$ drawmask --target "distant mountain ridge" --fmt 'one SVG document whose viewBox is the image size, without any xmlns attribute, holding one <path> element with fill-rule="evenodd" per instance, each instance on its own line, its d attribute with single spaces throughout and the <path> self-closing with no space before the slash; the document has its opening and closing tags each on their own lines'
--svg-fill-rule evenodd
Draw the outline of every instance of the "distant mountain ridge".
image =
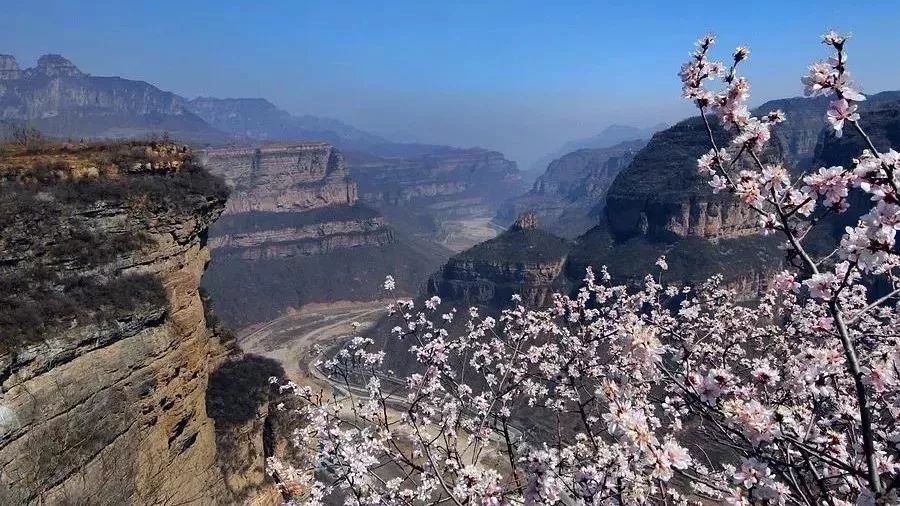
<svg viewBox="0 0 900 506">
<path fill-rule="evenodd" d="M 388 143 L 384 138 L 358 129 L 335 119 L 318 117 L 309 115 L 297 116 L 291 114 L 263 98 L 227 98 L 199 97 L 192 100 L 183 100 L 184 107 L 204 120 L 215 128 L 239 138 L 247 138 L 260 141 L 323 141 L 348 149 L 363 149 L 373 146 Z"/>
<path fill-rule="evenodd" d="M 204 120 L 184 108 L 181 97 L 144 82 L 112 77 L 97 77 L 81 72 L 73 63 L 61 56 L 51 54 L 40 57 L 35 68 L 21 69 L 13 55 L 0 55 L 0 120 L 30 123 L 47 135 L 63 137 L 134 137 L 167 131 L 178 138 L 188 142 L 228 142 L 229 136 L 207 124 Z"/>
<path fill-rule="evenodd" d="M 22 69 L 14 56 L 0 54 L 0 121 L 29 123 L 48 135 L 60 137 L 114 138 L 137 137 L 166 132 L 186 142 L 214 145 L 258 141 L 325 141 L 345 149 L 363 149 L 378 145 L 390 144 L 389 140 L 353 127 L 335 119 L 307 115 L 295 116 L 262 98 L 241 98 L 225 99 L 206 97 L 189 99 L 161 89 L 147 82 L 116 77 L 98 77 L 83 72 L 72 62 L 60 55 L 52 54 L 41 56 L 34 68 Z"/>
<path fill-rule="evenodd" d="M 551 153 L 542 157 L 532 165 L 531 172 L 542 174 L 551 162 L 562 157 L 567 154 L 583 149 L 593 149 L 608 148 L 624 142 L 648 139 L 655 133 L 669 127 L 666 123 L 660 123 L 652 126 L 643 128 L 619 124 L 612 124 L 599 133 L 590 137 L 570 141 Z"/>
<path fill-rule="evenodd" d="M 535 181 L 530 191 L 507 201 L 498 213 L 497 220 L 501 223 L 510 223 L 520 214 L 527 211 L 533 211 L 539 219 L 542 228 L 561 237 L 573 239 L 594 226 L 599 219 L 598 211 L 602 210 L 607 190 L 619 173 L 629 165 L 637 152 L 647 144 L 646 139 L 623 142 L 607 148 L 584 148 L 569 153 L 551 162 L 544 173 Z"/>
</svg>

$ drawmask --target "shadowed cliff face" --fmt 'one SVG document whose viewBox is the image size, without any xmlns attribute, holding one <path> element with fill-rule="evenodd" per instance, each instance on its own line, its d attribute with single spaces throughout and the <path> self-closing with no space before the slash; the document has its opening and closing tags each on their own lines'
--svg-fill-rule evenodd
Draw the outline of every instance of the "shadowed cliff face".
<svg viewBox="0 0 900 506">
<path fill-rule="evenodd" d="M 669 241 L 681 237 L 696 236 L 710 238 L 725 238 L 753 234 L 757 224 L 757 216 L 727 193 L 714 194 L 708 183 L 708 178 L 697 173 L 696 159 L 710 149 L 706 128 L 700 118 L 691 118 L 654 135 L 646 147 L 639 152 L 629 166 L 618 175 L 607 193 L 606 208 L 606 222 L 613 235 L 620 240 L 636 236 L 645 236 L 650 239 Z M 765 162 L 781 161 L 780 145 L 771 142 L 769 148 L 761 155 Z M 712 119 L 713 132 L 719 146 L 726 146 L 730 136 Z"/>
<path fill-rule="evenodd" d="M 0 503 L 5 504 L 152 504 L 173 503 L 216 504 L 229 499 L 215 460 L 216 444 L 205 401 L 208 375 L 226 352 L 218 337 L 207 328 L 198 286 L 208 255 L 205 238 L 208 226 L 223 210 L 227 191 L 223 183 L 192 163 L 187 149 L 169 144 L 121 143 L 117 144 L 42 148 L 37 154 L 6 146 L 0 156 L 0 216 L 4 221 L 0 238 L 0 272 L 5 286 L 0 291 L 0 414 Z"/>
<path fill-rule="evenodd" d="M 310 143 L 291 145 L 271 145 L 256 149 L 209 149 L 204 156 L 206 167 L 224 177 L 234 189 L 223 218 L 211 228 L 210 243 L 213 249 L 212 261 L 204 282 L 221 317 L 231 325 L 245 325 L 275 318 L 306 303 L 372 299 L 381 296 L 381 284 L 387 275 L 394 275 L 400 290 L 411 293 L 440 261 L 438 254 L 400 239 L 381 214 L 357 202 L 357 183 L 350 178 L 341 153 L 327 143 Z"/>
</svg>

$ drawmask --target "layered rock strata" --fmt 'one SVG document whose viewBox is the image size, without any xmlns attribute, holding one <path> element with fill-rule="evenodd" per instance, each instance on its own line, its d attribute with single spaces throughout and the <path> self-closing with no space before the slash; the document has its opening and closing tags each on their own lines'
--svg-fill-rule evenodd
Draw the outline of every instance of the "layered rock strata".
<svg viewBox="0 0 900 506">
<path fill-rule="evenodd" d="M 399 280 L 401 290 L 410 290 L 436 265 L 436 261 L 398 241 L 396 234 L 380 214 L 359 203 L 356 182 L 350 178 L 341 153 L 332 146 L 322 143 L 302 143 L 287 145 L 270 145 L 257 148 L 208 149 L 203 156 L 204 164 L 212 171 L 223 176 L 234 189 L 222 217 L 211 229 L 212 263 L 204 281 L 220 314 L 228 323 L 239 326 L 271 319 L 305 303 L 376 298 L 385 275 L 392 274 Z"/>
<path fill-rule="evenodd" d="M 431 151 L 403 156 L 376 156 L 359 153 L 349 154 L 349 163 L 353 178 L 359 182 L 360 200 L 391 218 L 393 224 L 401 230 L 420 239 L 460 251 L 473 245 L 486 235 L 490 238 L 498 232 L 490 224 L 503 202 L 524 190 L 520 173 L 515 163 L 504 158 L 501 153 L 478 148 L 464 149 L 433 147 Z"/>
</svg>

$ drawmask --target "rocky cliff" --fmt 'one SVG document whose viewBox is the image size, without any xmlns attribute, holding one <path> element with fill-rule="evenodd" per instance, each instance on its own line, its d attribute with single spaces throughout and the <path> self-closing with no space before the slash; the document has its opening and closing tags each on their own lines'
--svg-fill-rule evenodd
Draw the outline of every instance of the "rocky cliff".
<svg viewBox="0 0 900 506">
<path fill-rule="evenodd" d="M 387 215 L 398 228 L 425 241 L 436 242 L 459 252 L 486 238 L 496 235 L 496 231 L 489 225 L 503 201 L 523 191 L 521 176 L 515 163 L 504 158 L 501 153 L 478 148 L 460 149 L 436 146 L 410 156 L 377 156 L 355 152 L 347 156 L 353 178 L 359 183 L 361 201 Z"/>
<path fill-rule="evenodd" d="M 399 238 L 382 215 L 358 202 L 356 182 L 350 178 L 341 153 L 332 146 L 322 143 L 303 143 L 243 149 L 212 149 L 204 152 L 204 163 L 212 171 L 223 176 L 234 189 L 222 217 L 211 229 L 212 262 L 204 281 L 219 312 L 228 323 L 239 326 L 271 319 L 309 302 L 325 302 L 376 298 L 385 275 L 394 275 L 401 291 L 412 291 L 441 260 L 428 251 Z"/>
<path fill-rule="evenodd" d="M 538 178 L 529 192 L 510 200 L 498 213 L 498 221 L 510 222 L 523 211 L 531 210 L 537 214 L 543 228 L 559 236 L 571 238 L 577 237 L 595 225 L 599 218 L 597 210 L 602 210 L 606 193 L 615 178 L 631 161 L 639 150 L 646 144 L 646 139 L 624 142 L 608 148 L 582 149 L 569 153 L 550 163 L 543 175 Z"/>
<path fill-rule="evenodd" d="M 764 114 L 770 111 L 780 109 L 786 113 L 786 121 L 773 130 L 774 137 L 781 145 L 785 161 L 791 166 L 798 170 L 806 170 L 812 165 L 816 147 L 824 130 L 825 124 L 824 120 L 829 101 L 829 97 L 819 97 L 813 98 L 796 97 L 766 102 L 755 110 L 754 114 Z"/>
<path fill-rule="evenodd" d="M 692 236 L 714 239 L 755 234 L 757 217 L 727 193 L 713 194 L 706 177 L 697 174 L 696 158 L 709 150 L 706 128 L 700 118 L 690 118 L 654 135 L 646 147 L 636 154 L 629 167 L 618 175 L 608 191 L 606 201 L 606 223 L 614 236 L 621 240 L 636 236 L 665 241 Z M 780 160 L 780 146 L 774 143 L 762 156 L 767 160 Z M 727 144 L 727 136 L 720 126 L 712 125 L 719 145 Z"/>
<path fill-rule="evenodd" d="M 463 307 L 474 305 L 496 308 L 507 307 L 511 302 L 511 295 L 516 294 L 521 295 L 523 303 L 532 307 L 542 306 L 548 302 L 551 294 L 565 288 L 561 278 L 570 245 L 567 241 L 537 228 L 537 217 L 532 213 L 523 213 L 509 230 L 492 239 L 477 245 L 451 258 L 438 273 L 429 280 L 428 292 Z"/>
<path fill-rule="evenodd" d="M 165 143 L 120 143 L 116 144 L 45 146 L 36 152 L 5 146 L 0 161 L 0 338 L 0 504 L 217 504 L 238 501 L 224 478 L 216 436 L 218 422 L 207 414 L 207 385 L 211 374 L 229 353 L 219 334 L 208 329 L 198 286 L 209 254 L 206 242 L 207 229 L 225 207 L 226 186 L 193 163 L 188 149 Z M 265 483 L 258 467 L 246 476 L 260 487 Z"/>
</svg>

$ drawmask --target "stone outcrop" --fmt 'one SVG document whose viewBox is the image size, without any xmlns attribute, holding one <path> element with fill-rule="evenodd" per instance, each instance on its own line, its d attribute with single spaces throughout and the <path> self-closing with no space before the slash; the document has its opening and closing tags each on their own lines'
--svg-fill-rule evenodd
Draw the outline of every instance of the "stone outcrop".
<svg viewBox="0 0 900 506">
<path fill-rule="evenodd" d="M 58 54 L 47 54 L 42 56 L 38 59 L 36 68 L 28 70 L 27 74 L 52 78 L 61 77 L 79 77 L 86 76 L 72 62 Z"/>
<path fill-rule="evenodd" d="M 358 202 L 356 182 L 350 178 L 341 153 L 326 143 L 303 143 L 237 149 L 229 148 L 207 150 L 203 156 L 204 163 L 213 172 L 222 175 L 233 189 L 223 216 L 211 229 L 212 261 L 204 281 L 220 314 L 231 325 L 244 325 L 275 318 L 287 310 L 306 303 L 375 298 L 384 275 L 395 275 L 401 290 L 412 290 L 439 262 L 427 253 L 414 251 L 405 243 L 401 243 L 383 216 Z"/>
<path fill-rule="evenodd" d="M 219 335 L 208 328 L 198 288 L 209 253 L 205 238 L 210 224 L 224 210 L 227 187 L 191 162 L 189 150 L 168 144 L 119 144 L 69 147 L 37 156 L 7 150 L 0 159 L 2 235 L 0 239 L 0 299 L 0 392 L 0 504 L 218 504 L 237 501 L 225 482 L 218 462 L 215 423 L 207 414 L 207 379 L 229 352 Z M 254 480 L 263 485 L 259 469 Z"/>
<path fill-rule="evenodd" d="M 258 148 L 228 148 L 207 150 L 203 157 L 205 165 L 213 172 L 223 176 L 233 188 L 223 219 L 212 228 L 211 247 L 225 257 L 248 260 L 328 252 L 335 248 L 392 242 L 392 235 L 383 218 L 357 205 L 357 184 L 349 177 L 341 152 L 324 142 L 292 145 L 271 145 Z"/>
<path fill-rule="evenodd" d="M 335 205 L 354 205 L 357 200 L 357 185 L 349 177 L 341 153 L 326 143 L 311 143 L 287 146 L 267 146 L 262 148 L 224 149 L 206 151 L 207 165 L 223 175 L 236 189 L 228 204 L 227 213 L 232 214 L 255 212 L 297 212 Z"/>
<path fill-rule="evenodd" d="M 615 178 L 631 161 L 639 150 L 647 143 L 643 140 L 623 142 L 608 148 L 583 149 L 569 153 L 550 163 L 544 174 L 537 179 L 529 192 L 508 201 L 498 214 L 498 221 L 508 222 L 525 209 L 533 210 L 540 218 L 542 227 L 555 234 L 565 237 L 574 238 L 588 230 L 600 220 L 599 211 L 603 208 L 606 193 Z"/>
</svg>

